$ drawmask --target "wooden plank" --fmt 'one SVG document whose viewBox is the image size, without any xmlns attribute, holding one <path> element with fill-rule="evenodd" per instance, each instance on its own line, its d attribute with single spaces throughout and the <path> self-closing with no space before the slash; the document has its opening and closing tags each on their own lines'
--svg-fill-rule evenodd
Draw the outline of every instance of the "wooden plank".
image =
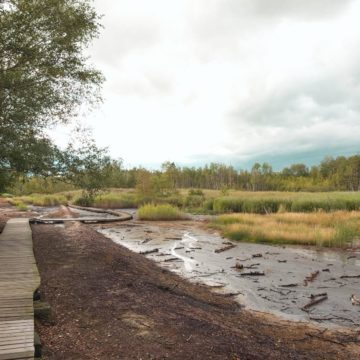
<svg viewBox="0 0 360 360">
<path fill-rule="evenodd" d="M 40 285 L 40 278 L 34 257 L 31 230 L 28 219 L 10 219 L 0 235 L 0 262 L 1 266 L 0 271 L 0 360 L 6 360 L 33 359 L 34 355 L 34 324 L 33 293 Z"/>
</svg>

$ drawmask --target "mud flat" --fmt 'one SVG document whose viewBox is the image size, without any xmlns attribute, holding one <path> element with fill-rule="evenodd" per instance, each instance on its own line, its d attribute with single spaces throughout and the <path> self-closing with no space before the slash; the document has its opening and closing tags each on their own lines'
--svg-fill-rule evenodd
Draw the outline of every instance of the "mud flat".
<svg viewBox="0 0 360 360">
<path fill-rule="evenodd" d="M 256 311 L 272 313 L 290 320 L 311 321 L 327 325 L 354 327 L 360 327 L 360 306 L 353 305 L 350 298 L 354 294 L 356 298 L 360 298 L 360 251 L 356 250 L 343 251 L 330 249 L 305 248 L 296 246 L 277 246 L 232 242 L 206 230 L 197 222 L 148 222 L 132 221 L 123 224 L 96 226 L 97 231 L 118 243 L 157 262 L 160 266 L 177 273 L 193 282 L 205 284 L 212 287 L 216 291 L 232 297 L 247 308 Z"/>
</svg>

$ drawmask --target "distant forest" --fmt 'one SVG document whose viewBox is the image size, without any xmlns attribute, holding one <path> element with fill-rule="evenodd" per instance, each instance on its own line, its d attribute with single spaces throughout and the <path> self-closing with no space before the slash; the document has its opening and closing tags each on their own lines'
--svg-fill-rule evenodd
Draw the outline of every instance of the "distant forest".
<svg viewBox="0 0 360 360">
<path fill-rule="evenodd" d="M 150 171 L 135 168 L 121 171 L 119 178 L 114 177 L 113 187 L 135 187 L 141 174 L 145 172 L 158 177 L 165 175 L 175 188 L 227 189 L 228 188 L 249 191 L 354 191 L 360 190 L 360 154 L 348 157 L 341 156 L 336 158 L 328 157 L 324 158 L 319 165 L 309 167 L 302 163 L 296 163 L 279 171 L 273 171 L 271 164 L 267 163 L 255 163 L 250 171 L 246 170 L 237 170 L 233 167 L 218 163 L 212 163 L 203 167 L 177 167 L 173 162 L 167 162 L 162 165 L 161 171 Z"/>
<path fill-rule="evenodd" d="M 211 163 L 202 167 L 179 167 L 173 162 L 162 163 L 161 170 L 150 170 L 139 168 L 124 169 L 121 161 L 113 161 L 101 170 L 102 188 L 136 188 L 142 193 L 171 193 L 179 188 L 224 190 L 231 189 L 250 191 L 360 191 L 360 154 L 348 157 L 341 156 L 336 158 L 328 157 L 324 158 L 319 165 L 309 167 L 301 163 L 296 163 L 279 171 L 274 171 L 269 163 L 255 163 L 250 170 L 237 170 L 233 167 L 218 163 Z M 65 184 L 54 177 L 44 178 L 29 176 L 14 183 L 14 193 L 49 192 L 71 190 L 74 186 Z"/>
</svg>

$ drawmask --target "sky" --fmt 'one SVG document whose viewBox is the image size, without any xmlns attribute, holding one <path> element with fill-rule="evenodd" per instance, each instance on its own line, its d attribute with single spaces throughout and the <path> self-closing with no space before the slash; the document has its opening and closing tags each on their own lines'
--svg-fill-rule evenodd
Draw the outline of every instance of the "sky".
<svg viewBox="0 0 360 360">
<path fill-rule="evenodd" d="M 311 165 L 328 156 L 359 154 L 360 115 L 360 0 L 354 0 L 157 0 L 95 0 L 94 5 L 98 13 L 103 15 L 104 30 L 89 50 L 92 63 L 105 74 L 106 80 L 103 89 L 104 102 L 97 110 L 86 116 L 85 122 L 92 128 L 95 139 L 100 146 L 108 146 L 113 158 L 122 158 L 126 166 L 140 166 L 155 168 L 165 161 L 172 161 L 181 166 L 197 166 L 212 162 L 221 162 L 239 168 L 249 168 L 255 162 L 268 162 L 278 169 L 291 163 L 302 162 Z"/>
</svg>

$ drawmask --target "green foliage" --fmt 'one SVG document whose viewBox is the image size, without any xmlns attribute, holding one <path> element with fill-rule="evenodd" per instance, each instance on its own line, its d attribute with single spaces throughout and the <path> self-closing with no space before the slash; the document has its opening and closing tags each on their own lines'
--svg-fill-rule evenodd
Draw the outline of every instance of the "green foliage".
<svg viewBox="0 0 360 360">
<path fill-rule="evenodd" d="M 58 123 L 66 123 L 75 116 L 83 104 L 93 105 L 99 100 L 99 88 L 103 80 L 102 75 L 87 64 L 87 57 L 83 54 L 85 49 L 99 33 L 99 18 L 87 0 L 39 0 L 35 1 L 23 0 L 1 0 L 0 5 L 0 134 L 0 191 L 12 181 L 15 174 L 35 174 L 48 175 L 55 172 L 54 166 L 59 162 L 59 151 L 46 134 L 45 130 L 48 126 Z"/>
<path fill-rule="evenodd" d="M 27 211 L 28 209 L 27 205 L 23 203 L 18 203 L 16 206 L 17 210 L 22 211 Z"/>
<path fill-rule="evenodd" d="M 160 205 L 152 204 L 146 204 L 138 209 L 137 217 L 141 220 L 179 220 L 187 218 L 183 213 L 178 210 L 177 208 L 167 204 Z"/>
<path fill-rule="evenodd" d="M 19 176 L 13 182 L 9 188 L 11 192 L 17 195 L 26 195 L 35 193 L 40 194 L 53 194 L 66 191 L 71 191 L 75 189 L 73 185 L 60 180 L 59 178 L 53 177 L 45 177 L 35 176 L 27 177 Z"/>
<path fill-rule="evenodd" d="M 75 147 L 74 143 L 70 144 L 65 151 L 61 154 L 61 158 L 59 172 L 62 176 L 62 179 L 83 190 L 82 198 L 83 204 L 91 204 L 94 200 L 96 195 L 107 186 L 109 177 L 117 165 L 116 161 L 112 160 L 107 154 L 107 149 L 98 148 L 93 139 L 88 137 L 79 129 L 79 131 L 76 135 L 78 146 Z"/>
</svg>

